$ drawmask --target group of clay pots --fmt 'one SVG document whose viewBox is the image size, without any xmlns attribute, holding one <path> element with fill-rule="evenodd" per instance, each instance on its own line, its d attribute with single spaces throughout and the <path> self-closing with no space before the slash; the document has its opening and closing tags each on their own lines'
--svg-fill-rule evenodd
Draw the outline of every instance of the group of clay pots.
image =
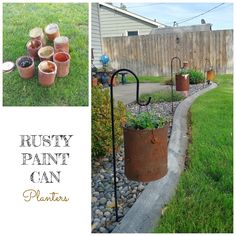
<svg viewBox="0 0 236 236">
<path fill-rule="evenodd" d="M 28 56 L 23 56 L 17 59 L 16 63 L 20 76 L 25 79 L 29 79 L 33 77 L 35 72 L 35 61 L 40 60 L 38 67 L 38 76 L 39 82 L 42 86 L 46 87 L 51 86 L 54 82 L 56 77 L 66 77 L 69 73 L 70 64 L 69 43 L 69 39 L 64 36 L 60 36 L 59 28 L 57 24 L 50 24 L 45 27 L 44 31 L 40 28 L 35 28 L 29 31 L 29 35 L 31 39 L 28 41 L 26 45 Z M 45 33 L 48 39 L 54 43 L 54 47 L 48 46 L 46 44 L 46 40 Z"/>
</svg>

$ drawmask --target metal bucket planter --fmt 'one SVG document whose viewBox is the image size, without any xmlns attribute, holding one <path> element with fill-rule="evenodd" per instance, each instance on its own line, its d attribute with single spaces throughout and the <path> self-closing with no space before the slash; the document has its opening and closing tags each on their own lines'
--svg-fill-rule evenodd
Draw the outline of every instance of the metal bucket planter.
<svg viewBox="0 0 236 236">
<path fill-rule="evenodd" d="M 69 74 L 70 64 L 70 55 L 68 53 L 64 52 L 57 52 L 59 53 L 55 53 L 53 57 L 53 60 L 57 66 L 57 76 L 60 77 L 64 77 L 68 75 Z"/>
<path fill-rule="evenodd" d="M 45 47 L 40 48 L 38 52 L 38 55 L 40 59 L 40 61 L 48 60 L 52 61 L 53 57 L 54 51 L 53 47 L 49 46 L 45 46 Z"/>
<path fill-rule="evenodd" d="M 57 66 L 54 62 L 48 61 L 42 61 L 38 66 L 38 76 L 39 82 L 43 87 L 47 87 L 51 86 L 54 82 L 56 76 L 57 70 Z"/>
<path fill-rule="evenodd" d="M 26 44 L 28 55 L 34 58 L 34 60 L 38 59 L 39 58 L 38 56 L 38 52 L 39 50 L 42 46 L 42 41 L 40 40 L 35 39 L 33 40 L 28 41 L 28 43 Z"/>
<path fill-rule="evenodd" d="M 124 136 L 125 158 L 125 174 L 128 179 L 137 181 L 146 182 L 153 181 L 161 178 L 165 176 L 167 172 L 167 145 L 168 125 L 164 126 L 166 127 L 149 130 L 148 129 L 138 130 L 124 127 Z"/>
<path fill-rule="evenodd" d="M 29 37 L 32 39 L 36 39 L 41 41 L 42 42 L 42 46 L 45 46 L 46 44 L 46 39 L 42 29 L 38 27 L 34 28 L 29 31 Z"/>
<path fill-rule="evenodd" d="M 207 79 L 208 83 L 211 81 L 213 81 L 215 76 L 215 72 L 212 70 L 208 70 L 207 73 Z"/>
<path fill-rule="evenodd" d="M 16 61 L 16 65 L 19 72 L 21 78 L 25 79 L 29 79 L 33 77 L 34 75 L 35 67 L 33 58 L 32 58 L 28 56 L 23 56 L 19 58 Z"/>
<path fill-rule="evenodd" d="M 54 40 L 54 47 L 55 53 L 58 52 L 64 52 L 69 53 L 69 39 L 67 37 L 63 36 L 58 36 L 60 37 L 56 37 Z"/>
<path fill-rule="evenodd" d="M 44 30 L 47 36 L 50 41 L 54 41 L 55 38 L 59 36 L 60 36 L 59 28 L 57 24 L 52 23 L 48 25 L 47 25 Z"/>
<path fill-rule="evenodd" d="M 188 96 L 189 88 L 189 78 L 188 74 L 183 74 L 185 75 L 180 74 L 176 74 L 175 76 L 176 82 L 176 91 L 181 91 L 182 93 L 185 97 Z"/>
</svg>

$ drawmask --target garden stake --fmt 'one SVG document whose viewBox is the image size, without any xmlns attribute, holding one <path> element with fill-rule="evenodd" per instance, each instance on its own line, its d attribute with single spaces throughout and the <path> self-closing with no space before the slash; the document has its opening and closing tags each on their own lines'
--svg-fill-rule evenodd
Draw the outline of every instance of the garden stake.
<svg viewBox="0 0 236 236">
<path fill-rule="evenodd" d="M 120 72 L 123 71 L 125 71 L 131 74 L 135 77 L 136 81 L 136 101 L 138 105 L 142 106 L 146 106 L 150 103 L 151 99 L 151 97 L 149 97 L 148 101 L 145 103 L 141 103 L 139 100 L 139 80 L 138 78 L 131 70 L 127 69 L 120 69 L 113 73 L 113 74 L 111 78 L 110 89 L 110 99 L 111 115 L 112 133 L 112 145 L 113 163 L 113 169 L 114 187 L 115 206 L 116 221 L 118 222 L 118 213 L 117 194 L 117 190 L 116 171 L 116 161 L 115 142 L 115 138 L 114 119 L 113 100 L 113 85 L 112 87 L 114 77 Z"/>
<path fill-rule="evenodd" d="M 179 57 L 176 56 L 172 58 L 171 61 L 171 90 L 172 104 L 172 117 L 174 113 L 173 102 L 173 62 L 176 58 L 179 62 L 179 66 L 181 69 L 181 61 Z"/>
</svg>

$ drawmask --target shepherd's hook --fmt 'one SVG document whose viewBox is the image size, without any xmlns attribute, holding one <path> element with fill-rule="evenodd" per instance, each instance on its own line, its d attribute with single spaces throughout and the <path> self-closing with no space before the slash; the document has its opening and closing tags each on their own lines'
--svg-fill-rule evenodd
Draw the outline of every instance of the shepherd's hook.
<svg viewBox="0 0 236 236">
<path fill-rule="evenodd" d="M 127 69 L 120 69 L 113 73 L 113 74 L 111 78 L 110 87 L 110 99 L 111 113 L 112 131 L 112 145 L 113 163 L 113 169 L 114 187 L 115 206 L 116 221 L 118 222 L 118 213 L 117 194 L 117 190 L 116 171 L 116 162 L 115 143 L 115 135 L 114 120 L 114 116 L 113 99 L 113 80 L 116 75 L 122 71 L 124 71 L 128 72 L 134 76 L 136 80 L 136 102 L 141 106 L 146 106 L 150 103 L 151 99 L 151 97 L 149 97 L 148 101 L 145 103 L 141 103 L 139 100 L 139 80 L 137 76 L 131 70 Z"/>
</svg>

